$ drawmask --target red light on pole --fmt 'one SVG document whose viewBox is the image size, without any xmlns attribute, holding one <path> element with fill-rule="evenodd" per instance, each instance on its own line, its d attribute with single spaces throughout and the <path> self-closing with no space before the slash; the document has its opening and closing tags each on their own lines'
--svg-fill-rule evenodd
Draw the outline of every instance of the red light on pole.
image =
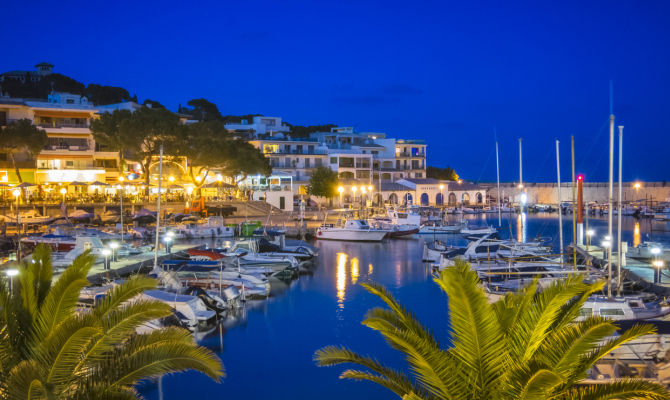
<svg viewBox="0 0 670 400">
<path fill-rule="evenodd" d="M 582 181 L 583 181 L 584 177 L 582 174 L 580 174 L 577 176 L 577 180 Z"/>
</svg>

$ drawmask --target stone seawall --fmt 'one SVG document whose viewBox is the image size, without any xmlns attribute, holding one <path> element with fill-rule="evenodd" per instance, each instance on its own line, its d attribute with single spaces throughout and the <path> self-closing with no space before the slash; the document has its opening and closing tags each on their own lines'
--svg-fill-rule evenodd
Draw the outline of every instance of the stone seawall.
<svg viewBox="0 0 670 400">
<path fill-rule="evenodd" d="M 622 186 L 622 198 L 623 202 L 641 201 L 642 202 L 646 201 L 654 203 L 670 201 L 670 183 L 658 182 L 642 183 L 639 188 L 635 188 L 635 182 L 625 182 Z M 556 204 L 558 187 L 557 183 L 525 183 L 524 188 L 528 196 L 529 203 L 552 204 Z M 584 201 L 589 202 L 608 203 L 608 182 L 590 182 L 583 184 Z M 512 202 L 521 191 L 515 184 L 501 184 L 501 189 L 504 197 L 508 197 Z M 572 201 L 572 184 L 569 182 L 561 184 L 561 201 Z M 614 201 L 618 200 L 618 185 L 615 181 L 613 195 Z M 496 190 L 495 185 L 488 189 L 488 194 L 495 197 Z"/>
</svg>

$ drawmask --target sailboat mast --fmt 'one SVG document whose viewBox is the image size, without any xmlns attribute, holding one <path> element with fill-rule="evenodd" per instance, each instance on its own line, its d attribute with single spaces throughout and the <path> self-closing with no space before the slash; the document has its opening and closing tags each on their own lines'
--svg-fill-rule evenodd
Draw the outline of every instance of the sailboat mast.
<svg viewBox="0 0 670 400">
<path fill-rule="evenodd" d="M 557 173 L 557 180 L 558 188 L 557 186 L 558 206 L 559 228 L 559 242 L 560 258 L 562 264 L 564 259 L 563 252 L 563 230 L 561 202 L 561 188 L 560 165 L 559 142 L 560 141 L 556 140 L 556 151 Z"/>
<path fill-rule="evenodd" d="M 609 240 L 607 266 L 608 278 L 607 290 L 608 298 L 611 299 L 612 295 L 611 285 L 612 281 L 612 265 L 611 261 L 612 255 L 613 211 L 613 164 L 614 142 L 614 126 L 615 118 L 612 113 L 610 116 L 610 124 L 609 131 L 610 135 L 609 150 L 609 170 L 608 205 L 608 236 Z"/>
<path fill-rule="evenodd" d="M 163 153 L 163 146 L 161 143 L 159 150 L 159 165 L 158 188 L 157 213 L 156 220 L 155 240 L 154 257 L 154 269 L 158 269 L 158 261 L 159 237 L 160 219 L 161 193 L 162 175 Z"/>
<path fill-rule="evenodd" d="M 617 296 L 621 296 L 621 287 L 622 283 L 621 281 L 622 251 L 621 235 L 622 225 L 622 157 L 623 135 L 623 125 L 618 126 L 619 132 L 619 169 L 618 173 L 619 177 L 618 188 L 618 211 L 617 224 L 618 222 L 617 231 Z"/>
<path fill-rule="evenodd" d="M 500 229 L 501 225 L 501 207 L 500 188 L 500 184 L 499 163 L 499 157 L 498 144 L 497 139 L 495 144 L 496 148 L 496 156 L 497 178 L 497 198 L 498 218 L 499 222 L 498 226 Z"/>
<path fill-rule="evenodd" d="M 571 137 L 571 151 L 572 179 L 572 209 L 573 231 L 573 267 L 576 271 L 577 267 L 577 259 L 576 248 L 577 244 L 576 225 L 576 206 L 575 183 L 575 159 L 574 138 L 574 134 Z"/>
</svg>

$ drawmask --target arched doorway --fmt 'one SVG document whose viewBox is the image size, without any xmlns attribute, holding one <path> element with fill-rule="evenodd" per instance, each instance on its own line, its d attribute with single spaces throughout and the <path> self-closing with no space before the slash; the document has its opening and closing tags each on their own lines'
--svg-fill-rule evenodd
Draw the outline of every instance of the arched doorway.
<svg viewBox="0 0 670 400">
<path fill-rule="evenodd" d="M 392 204 L 398 204 L 398 196 L 394 193 L 392 193 L 389 197 L 389 203 Z"/>
<path fill-rule="evenodd" d="M 376 193 L 378 194 L 375 194 L 373 202 L 379 206 L 383 205 L 383 198 L 381 194 L 380 193 Z"/>
<path fill-rule="evenodd" d="M 453 205 L 455 205 L 457 201 L 456 196 L 453 192 L 449 194 L 448 200 L 448 204 Z"/>
<path fill-rule="evenodd" d="M 470 197 L 468 193 L 463 193 L 462 196 L 462 201 L 461 199 L 462 204 L 469 204 L 470 202 Z"/>
<path fill-rule="evenodd" d="M 420 197 L 420 203 L 425 206 L 429 205 L 429 195 L 426 193 L 422 193 Z"/>
<path fill-rule="evenodd" d="M 444 201 L 443 199 L 443 195 L 440 193 L 439 192 L 436 196 L 436 205 L 443 205 Z"/>
<path fill-rule="evenodd" d="M 407 193 L 404 197 L 404 204 L 407 205 L 412 205 L 413 203 L 413 198 L 411 194 L 409 193 Z"/>
<path fill-rule="evenodd" d="M 482 204 L 483 202 L 483 197 L 481 193 L 479 192 L 477 192 L 476 197 L 477 204 Z"/>
</svg>

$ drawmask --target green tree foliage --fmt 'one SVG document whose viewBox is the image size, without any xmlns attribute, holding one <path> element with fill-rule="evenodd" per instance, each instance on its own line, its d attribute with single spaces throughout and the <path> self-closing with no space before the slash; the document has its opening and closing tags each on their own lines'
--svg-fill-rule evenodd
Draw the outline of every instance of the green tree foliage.
<svg viewBox="0 0 670 400">
<path fill-rule="evenodd" d="M 126 129 L 128 126 L 120 122 L 128 120 L 132 117 L 130 110 L 115 110 L 114 112 L 102 114 L 98 119 L 91 119 L 90 128 L 96 142 L 100 145 L 105 146 L 111 151 L 118 152 L 120 161 L 119 170 L 122 173 L 125 162 L 125 156 L 128 150 L 133 148 L 139 144 L 139 141 L 132 130 Z"/>
<path fill-rule="evenodd" d="M 327 198 L 331 198 L 337 195 L 337 188 L 339 184 L 337 172 L 333 171 L 329 167 L 320 166 L 314 170 L 310 178 L 307 190 L 308 194 Z"/>
<path fill-rule="evenodd" d="M 427 166 L 426 171 L 426 177 L 431 178 L 442 180 L 446 180 L 457 181 L 459 178 L 459 176 L 453 168 L 449 167 L 442 168 Z"/>
<path fill-rule="evenodd" d="M 21 265 L 11 293 L 4 273 L 0 279 L 0 399 L 135 399 L 137 394 L 134 387 L 140 380 L 161 375 L 188 370 L 200 371 L 218 382 L 224 375 L 222 362 L 209 350 L 196 344 L 191 334 L 184 329 L 175 327 L 158 329 L 146 334 L 138 334 L 136 330 L 149 321 L 171 315 L 170 306 L 159 301 L 136 300 L 136 296 L 146 290 L 156 288 L 157 281 L 141 276 L 134 276 L 116 287 L 90 311 L 80 312 L 76 307 L 81 289 L 89 283 L 86 278 L 95 258 L 88 252 L 77 258 L 56 281 L 52 281 L 51 255 L 48 246 L 39 245 L 33 254 L 32 261 Z"/>
<path fill-rule="evenodd" d="M 223 121 L 223 117 L 220 113 L 216 104 L 212 103 L 204 98 L 194 99 L 188 101 L 187 105 L 193 108 L 188 108 L 184 107 L 180 108 L 179 112 L 185 114 L 191 115 L 195 120 L 202 121 Z"/>
<path fill-rule="evenodd" d="M 254 117 L 258 116 L 262 116 L 262 114 L 249 114 L 247 115 L 227 115 L 222 117 L 224 123 L 241 123 L 242 120 L 246 120 L 249 124 L 250 123 L 252 122 Z"/>
<path fill-rule="evenodd" d="M 623 344 L 655 331 L 651 325 L 636 325 L 618 336 L 611 336 L 619 329 L 614 323 L 600 316 L 592 316 L 576 322 L 581 308 L 591 294 L 602 289 L 605 282 L 590 285 L 582 282 L 584 276 L 574 275 L 539 291 L 537 280 L 519 292 L 511 293 L 493 304 L 489 303 L 477 275 L 466 262 L 457 261 L 455 266 L 447 268 L 435 281 L 449 298 L 450 347 L 443 347 L 428 329 L 421 325 L 414 315 L 395 300 L 386 289 L 377 284 L 364 285 L 366 289 L 380 298 L 388 307 L 369 310 L 362 324 L 380 333 L 391 347 L 403 354 L 413 377 L 383 365 L 373 358 L 359 355 L 344 347 L 329 346 L 316 352 L 315 359 L 319 365 L 326 366 L 350 363 L 364 368 L 343 371 L 341 378 L 371 381 L 386 387 L 404 399 L 466 399 L 470 400 L 509 399 L 593 399 L 669 399 L 670 394 L 663 386 L 641 379 L 618 380 L 596 384 L 581 383 L 590 368 L 600 359 Z"/>
<path fill-rule="evenodd" d="M 16 159 L 16 154 L 20 152 L 27 152 L 33 156 L 39 153 L 47 143 L 48 139 L 45 131 L 37 127 L 28 119 L 22 119 L 17 121 L 13 121 L 3 128 L 0 128 L 0 145 L 10 156 L 19 182 L 23 182 Z"/>
<path fill-rule="evenodd" d="M 120 102 L 127 101 L 132 99 L 129 93 L 126 89 L 120 87 L 97 85 L 99 84 L 89 84 L 86 89 L 86 96 L 91 102 L 97 105 L 102 105 L 120 103 Z"/>
<path fill-rule="evenodd" d="M 310 134 L 314 132 L 328 132 L 334 127 L 338 126 L 333 124 L 315 125 L 307 126 L 293 125 L 286 123 L 290 128 L 290 132 L 291 137 L 298 138 L 304 138 L 309 137 Z"/>
<path fill-rule="evenodd" d="M 154 100 L 148 99 L 147 99 L 141 104 L 150 108 L 159 108 L 166 109 L 166 107 L 159 102 Z"/>
</svg>

